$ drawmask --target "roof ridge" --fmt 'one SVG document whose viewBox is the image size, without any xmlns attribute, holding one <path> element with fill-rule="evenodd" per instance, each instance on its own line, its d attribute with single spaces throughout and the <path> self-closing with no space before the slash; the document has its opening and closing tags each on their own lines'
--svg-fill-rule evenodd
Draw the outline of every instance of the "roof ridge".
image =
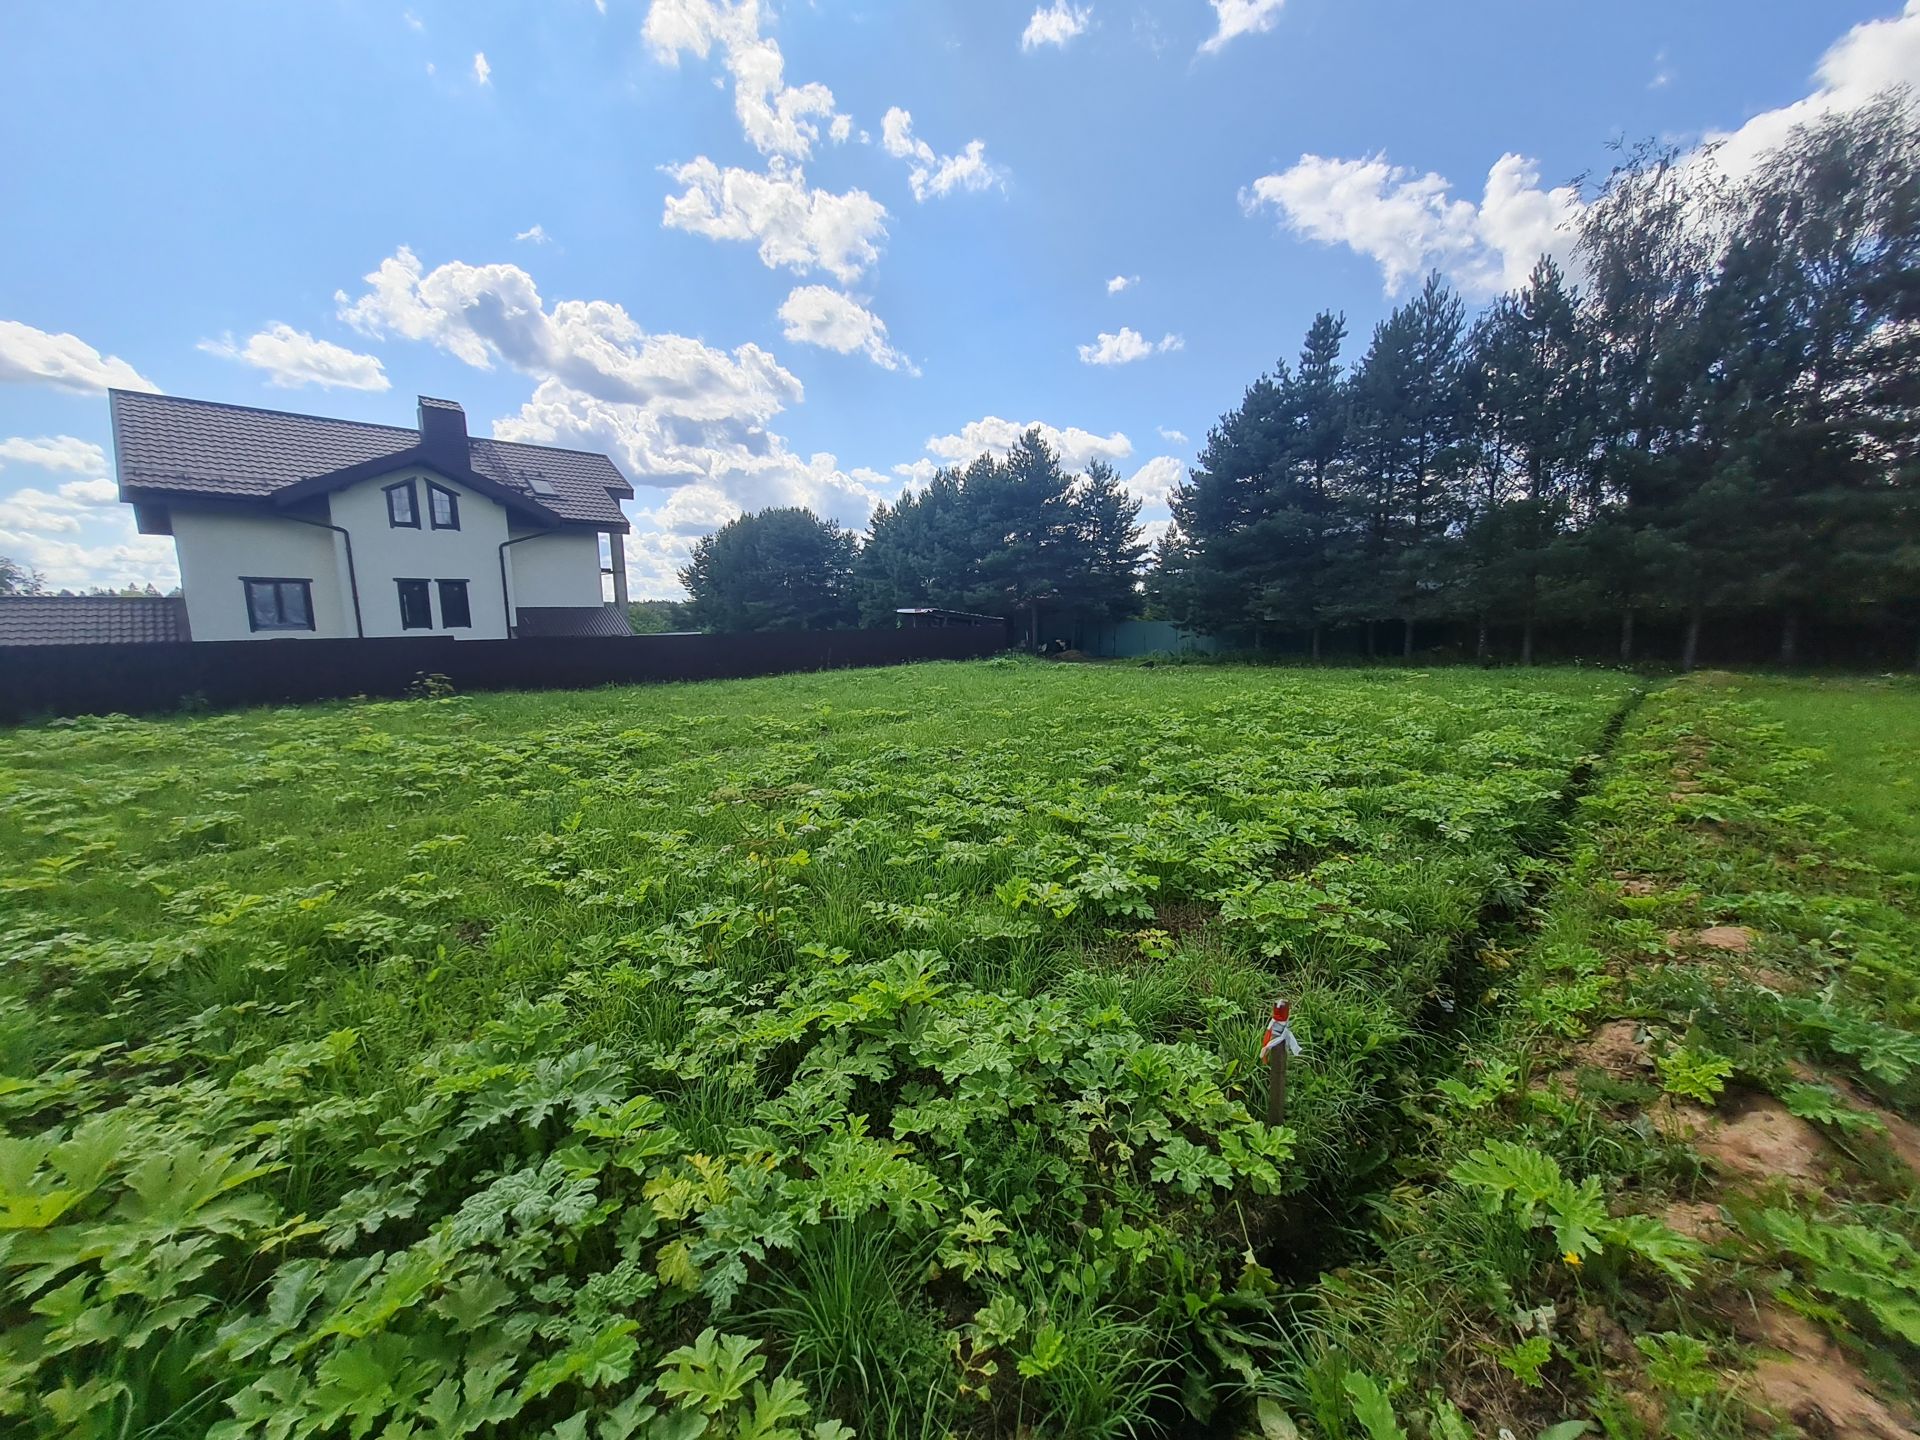
<svg viewBox="0 0 1920 1440">
<path fill-rule="evenodd" d="M 579 449 L 529 441 L 504 439 L 493 436 L 470 436 L 470 441 L 484 441 L 491 444 L 506 445 L 564 454 L 585 456 L 605 460 L 612 465 L 611 457 L 603 451 Z"/>
<path fill-rule="evenodd" d="M 122 397 L 146 400 L 156 400 L 178 405 L 186 405 L 303 420 L 329 424 L 347 425 L 362 429 L 390 430 L 403 434 L 418 435 L 417 427 L 356 420 L 345 417 L 318 415 L 308 413 L 156 392 L 109 388 L 109 398 L 116 400 Z"/>
<path fill-rule="evenodd" d="M 0 595 L 0 603 L 16 601 L 176 601 L 182 597 L 169 594 L 148 595 L 143 593 L 130 595 L 115 593 L 106 594 L 64 593 L 51 592 L 39 594 L 10 594 Z"/>
<path fill-rule="evenodd" d="M 363 429 L 389 430 L 404 434 L 418 434 L 417 426 L 403 426 L 259 406 L 150 391 L 131 390 L 119 387 L 110 387 L 108 393 L 111 398 L 124 397 L 256 414 L 351 426 Z M 575 455 L 611 460 L 604 451 L 593 450 L 491 436 L 469 435 L 469 440 Z"/>
</svg>

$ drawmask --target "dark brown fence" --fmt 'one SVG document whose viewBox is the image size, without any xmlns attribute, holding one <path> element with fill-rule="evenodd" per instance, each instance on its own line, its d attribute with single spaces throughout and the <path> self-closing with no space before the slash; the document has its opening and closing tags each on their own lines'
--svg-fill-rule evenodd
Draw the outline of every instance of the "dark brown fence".
<svg viewBox="0 0 1920 1440">
<path fill-rule="evenodd" d="M 736 678 L 919 661 L 981 658 L 1004 650 L 1007 640 L 999 628 L 951 628 L 467 641 L 438 638 L 259 641 L 0 647 L 0 723 L 41 715 L 161 712 L 187 703 L 225 706 L 403 694 L 423 674 L 443 675 L 457 691 L 588 687 L 607 684 Z"/>
<path fill-rule="evenodd" d="M 1794 665 L 1847 670 L 1902 670 L 1920 667 L 1920 635 L 1909 625 L 1807 621 L 1799 629 Z M 1696 663 L 1701 667 L 1745 668 L 1781 664 L 1781 626 L 1776 616 L 1709 616 L 1702 626 Z M 1587 623 L 1560 621 L 1540 624 L 1535 638 L 1534 659 L 1540 664 L 1578 663 L 1621 664 L 1619 621 L 1609 618 Z M 1468 621 L 1419 621 L 1414 632 L 1414 659 L 1421 664 L 1474 662 L 1477 650 L 1476 627 Z M 1663 616 L 1640 619 L 1634 630 L 1631 664 L 1654 669 L 1677 667 L 1684 652 L 1684 624 Z M 1221 635 L 1219 645 L 1228 652 L 1254 651 L 1274 657 L 1305 658 L 1311 646 L 1307 631 L 1271 630 L 1257 637 L 1248 632 Z M 1322 633 L 1322 658 L 1351 662 L 1368 657 L 1366 630 L 1359 626 L 1328 627 Z M 1489 626 L 1489 661 L 1500 665 L 1518 662 L 1522 633 L 1517 625 L 1502 623 Z M 1385 664 L 1400 658 L 1406 634 L 1400 621 L 1382 621 L 1374 625 L 1373 656 Z"/>
</svg>

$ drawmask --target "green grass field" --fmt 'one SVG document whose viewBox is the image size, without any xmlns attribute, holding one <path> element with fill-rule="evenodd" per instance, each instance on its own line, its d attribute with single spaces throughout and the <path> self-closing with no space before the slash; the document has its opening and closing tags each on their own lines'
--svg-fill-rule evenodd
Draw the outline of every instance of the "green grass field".
<svg viewBox="0 0 1920 1440">
<path fill-rule="evenodd" d="M 1278 1397 L 1325 1434 L 1377 1434 L 1363 1379 L 1324 1415 L 1299 1399 L 1315 1367 L 1300 1306 L 1321 1266 L 1367 1252 L 1368 1215 L 1420 1172 L 1410 1161 L 1442 1081 L 1506 1014 L 1541 1015 L 1572 1035 L 1603 1002 L 1604 985 L 1500 978 L 1569 845 L 1570 790 L 1638 692 L 1612 672 L 1345 671 L 1052 665 L 1009 660 L 749 682 L 334 705 L 150 721 L 92 719 L 0 733 L 0 1268 L 0 1423 L 43 1435 L 722 1437 L 1179 1434 L 1232 1428 Z M 1757 693 L 1846 770 L 1863 851 L 1891 875 L 1916 823 L 1887 745 L 1920 724 L 1913 689 L 1766 684 Z M 1269 1003 L 1287 996 L 1302 1040 L 1285 1127 L 1268 1128 L 1258 1048 Z M 1661 1236 L 1629 1227 L 1594 1242 L 1658 1273 Z M 1403 1382 L 1379 1362 L 1389 1422 Z"/>
<path fill-rule="evenodd" d="M 1705 677 L 1660 687 L 1640 706 L 1576 816 L 1565 866 L 1516 950 L 1497 957 L 1497 994 L 1468 1029 L 1454 1075 L 1434 1084 L 1429 1128 L 1402 1135 L 1399 1187 L 1378 1207 L 1375 1254 L 1289 1298 L 1290 1337 L 1270 1393 L 1310 1433 L 1338 1436 L 1604 1435 L 1619 1440 L 1734 1440 L 1745 1435 L 1910 1435 L 1920 1409 L 1920 904 L 1920 822 L 1911 788 L 1920 730 L 1920 688 L 1911 681 Z"/>
</svg>

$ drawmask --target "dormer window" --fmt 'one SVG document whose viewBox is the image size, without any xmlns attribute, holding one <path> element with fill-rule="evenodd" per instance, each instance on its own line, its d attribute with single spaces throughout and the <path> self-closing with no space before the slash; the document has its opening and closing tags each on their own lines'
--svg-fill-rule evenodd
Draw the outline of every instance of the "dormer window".
<svg viewBox="0 0 1920 1440">
<path fill-rule="evenodd" d="M 457 493 L 440 485 L 428 482 L 429 509 L 432 528 L 439 529 L 456 530 L 460 529 Z"/>
<path fill-rule="evenodd" d="M 390 524 L 392 528 L 420 528 L 420 522 L 414 481 L 410 479 L 384 488 Z"/>
</svg>

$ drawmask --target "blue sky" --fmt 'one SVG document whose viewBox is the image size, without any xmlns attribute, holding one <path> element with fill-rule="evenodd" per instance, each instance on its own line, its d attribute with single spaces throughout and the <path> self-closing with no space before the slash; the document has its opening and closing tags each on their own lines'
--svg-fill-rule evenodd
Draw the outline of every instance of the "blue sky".
<svg viewBox="0 0 1920 1440">
<path fill-rule="evenodd" d="M 607 450 L 635 482 L 634 593 L 668 595 L 692 539 L 744 508 L 798 502 L 857 525 L 875 500 L 1034 421 L 1051 428 L 1074 466 L 1108 457 L 1163 522 L 1166 495 L 1208 427 L 1326 306 L 1346 312 L 1352 357 L 1392 301 L 1437 265 L 1477 301 L 1567 241 L 1575 176 L 1607 165 L 1611 139 L 1726 140 L 1722 160 L 1737 169 L 1796 120 L 1920 77 L 1920 4 L 1731 0 L 1572 6 L 1513 0 L 1448 6 L 1377 0 L 603 0 L 306 0 L 302 3 L 14 0 L 0 14 L 0 549 L 65 585 L 175 580 L 169 542 L 135 536 L 105 470 L 106 384 L 405 424 L 419 392 L 460 399 L 475 431 Z"/>
</svg>

